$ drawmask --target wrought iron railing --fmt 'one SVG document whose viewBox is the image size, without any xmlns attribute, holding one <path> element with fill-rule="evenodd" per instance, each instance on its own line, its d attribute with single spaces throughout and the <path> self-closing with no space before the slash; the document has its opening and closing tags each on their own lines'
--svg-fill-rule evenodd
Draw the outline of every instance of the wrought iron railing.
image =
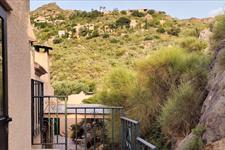
<svg viewBox="0 0 225 150">
<path fill-rule="evenodd" d="M 125 117 L 121 117 L 121 137 L 122 135 L 121 142 L 121 149 L 124 150 L 155 150 L 157 149 L 156 146 L 155 146 L 141 138 L 140 135 L 140 126 L 139 122 Z"/>
<path fill-rule="evenodd" d="M 66 103 L 67 99 L 66 97 L 56 96 L 32 96 L 32 144 L 35 145 L 41 145 L 42 148 L 55 148 L 59 145 L 61 145 L 64 147 L 65 144 L 67 139 L 66 138 L 66 133 L 60 131 L 60 120 L 66 120 L 66 115 L 67 117 L 66 110 Z M 65 127 L 63 131 L 66 131 Z"/>
<path fill-rule="evenodd" d="M 120 115 L 122 115 L 122 107 L 112 107 L 100 105 L 88 104 L 87 105 L 83 104 L 82 105 L 71 107 L 67 107 L 67 115 L 71 114 L 73 116 L 67 117 L 67 119 L 72 118 L 72 121 L 74 118 L 74 126 L 75 124 L 74 131 L 73 144 L 66 144 L 66 149 L 75 150 L 85 149 L 83 150 L 91 149 L 95 150 L 98 149 L 118 149 L 119 147 L 118 143 L 115 142 L 115 139 L 117 139 L 120 137 L 115 137 L 115 133 L 118 128 L 118 124 L 115 123 L 119 118 Z M 67 128 L 68 130 L 68 124 L 66 124 Z M 67 120 L 67 122 L 72 122 L 68 120 Z"/>
<path fill-rule="evenodd" d="M 140 125 L 138 121 L 132 120 L 123 116 L 123 108 L 119 107 L 107 106 L 95 104 L 67 105 L 67 97 L 59 96 L 44 96 L 44 86 L 42 82 L 36 80 L 32 80 L 31 84 L 32 88 L 31 108 L 32 115 L 31 113 L 32 121 L 31 119 L 32 127 L 32 144 L 41 146 L 41 148 L 56 148 L 62 150 L 85 150 L 90 149 L 94 150 L 98 149 L 105 150 L 119 150 L 117 149 L 126 150 L 156 150 L 155 146 L 149 143 L 140 137 Z"/>
<path fill-rule="evenodd" d="M 136 138 L 138 144 L 137 145 L 137 150 L 157 150 L 156 146 L 146 141 L 139 137 Z"/>
</svg>

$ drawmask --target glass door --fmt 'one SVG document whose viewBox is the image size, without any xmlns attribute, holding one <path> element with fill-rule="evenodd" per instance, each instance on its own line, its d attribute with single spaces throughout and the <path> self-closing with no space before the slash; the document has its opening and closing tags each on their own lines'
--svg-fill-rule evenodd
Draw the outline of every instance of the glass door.
<svg viewBox="0 0 225 150">
<path fill-rule="evenodd" d="M 0 149 L 3 150 L 7 150 L 8 148 L 8 122 L 12 119 L 9 119 L 8 115 L 8 111 L 7 92 L 7 63 L 6 58 L 7 60 L 6 47 L 6 13 L 0 4 Z"/>
</svg>

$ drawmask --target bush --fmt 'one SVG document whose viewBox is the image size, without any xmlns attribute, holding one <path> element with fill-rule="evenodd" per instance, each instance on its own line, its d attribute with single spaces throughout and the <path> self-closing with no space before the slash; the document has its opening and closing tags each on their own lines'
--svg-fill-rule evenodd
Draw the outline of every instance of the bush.
<svg viewBox="0 0 225 150">
<path fill-rule="evenodd" d="M 146 37 L 145 35 L 144 41 L 158 39 L 159 39 L 161 38 L 157 35 L 147 35 Z"/>
<path fill-rule="evenodd" d="M 194 51 L 200 51 L 205 49 L 206 47 L 207 49 L 207 42 L 204 41 L 197 38 L 191 37 L 186 37 L 188 38 L 184 38 L 180 43 L 180 45 L 181 47 L 186 49 L 191 52 Z"/>
<path fill-rule="evenodd" d="M 174 88 L 172 92 L 172 94 L 169 98 L 167 102 L 163 107 L 160 119 L 162 130 L 165 134 L 171 138 L 174 136 L 175 137 L 180 136 L 184 136 L 190 133 L 191 129 L 194 128 L 197 123 L 200 116 L 201 107 L 202 99 L 202 94 L 201 89 L 195 88 L 192 84 L 188 83 L 182 83 L 178 88 Z"/>
<path fill-rule="evenodd" d="M 155 14 L 155 10 L 151 9 L 152 10 L 148 10 L 147 13 L 152 15 Z"/>
<path fill-rule="evenodd" d="M 192 36 L 198 38 L 200 34 L 200 30 L 197 28 L 193 29 L 189 29 L 184 32 L 184 35 L 187 36 Z"/>
<path fill-rule="evenodd" d="M 120 13 L 124 15 L 128 14 L 126 13 L 128 12 L 124 10 L 123 9 Z"/>
<path fill-rule="evenodd" d="M 110 23 L 109 26 L 110 29 L 117 29 L 117 23 Z"/>
<path fill-rule="evenodd" d="M 166 102 L 171 90 L 175 87 L 179 87 L 180 84 L 184 82 L 191 82 L 198 83 L 198 86 L 201 90 L 200 86 L 205 85 L 207 74 L 206 76 L 208 62 L 205 56 L 195 53 L 188 53 L 183 49 L 175 47 L 170 48 L 164 48 L 159 50 L 152 54 L 147 58 L 137 63 L 138 75 L 137 73 L 138 81 L 138 85 L 133 92 L 130 102 L 128 114 L 134 118 L 140 120 L 141 124 L 142 132 L 146 134 L 151 127 L 151 124 L 157 116 L 161 109 L 161 106 Z"/>
<path fill-rule="evenodd" d="M 204 127 L 199 126 L 195 128 L 193 130 L 192 128 L 192 133 L 193 133 L 192 137 L 187 143 L 184 147 L 184 150 L 202 150 L 204 146 L 204 143 L 202 139 L 202 134 L 204 133 L 205 129 Z"/>
<path fill-rule="evenodd" d="M 216 20 L 213 27 L 213 34 L 212 38 L 216 41 L 217 41 L 217 42 L 225 39 L 225 15 L 219 15 L 221 16 L 217 16 L 216 19 Z"/>
<path fill-rule="evenodd" d="M 130 27 L 130 24 L 131 20 L 125 17 L 121 17 L 117 20 L 116 21 L 116 26 L 121 26 Z"/>
<path fill-rule="evenodd" d="M 47 22 L 38 22 L 40 23 L 35 23 L 35 27 L 39 28 L 37 29 L 42 29 L 47 27 L 48 26 Z"/>
<path fill-rule="evenodd" d="M 134 10 L 131 15 L 137 17 L 144 17 L 146 15 L 144 13 L 137 11 L 139 10 Z"/>
<path fill-rule="evenodd" d="M 114 38 L 109 41 L 112 43 L 118 43 L 120 41 L 115 38 Z"/>
<path fill-rule="evenodd" d="M 63 39 L 61 38 L 57 37 L 53 39 L 53 44 L 58 44 L 63 42 Z"/>
<path fill-rule="evenodd" d="M 126 50 L 127 49 L 122 48 L 118 48 L 116 51 L 116 56 L 121 56 L 125 54 Z"/>
<path fill-rule="evenodd" d="M 167 31 L 167 33 L 174 36 L 178 36 L 180 32 L 180 28 L 176 27 L 173 27 Z"/>
<path fill-rule="evenodd" d="M 109 33 L 104 33 L 103 36 L 103 38 L 109 38 L 110 34 L 109 36 Z"/>
<path fill-rule="evenodd" d="M 88 39 L 95 38 L 99 36 L 99 34 L 98 30 L 94 30 L 87 38 Z"/>
<path fill-rule="evenodd" d="M 83 27 L 82 26 L 79 30 L 79 35 L 82 36 L 86 36 L 89 32 L 89 30 L 87 28 Z"/>
<path fill-rule="evenodd" d="M 159 27 L 156 31 L 159 33 L 165 33 L 165 29 L 163 27 Z"/>
<path fill-rule="evenodd" d="M 91 82 L 83 81 L 71 81 L 65 80 L 63 81 L 58 81 L 53 83 L 53 87 L 55 91 L 55 94 L 58 95 L 63 95 L 65 96 L 73 94 L 77 94 L 81 92 L 82 91 L 86 92 L 84 93 L 94 92 L 96 88 L 95 83 Z"/>
<path fill-rule="evenodd" d="M 116 68 L 105 78 L 104 83 L 102 90 L 91 100 L 96 101 L 93 99 L 95 99 L 101 103 L 104 104 L 111 106 L 125 106 L 131 91 L 130 89 L 134 87 L 135 83 L 135 74 L 131 71 L 124 68 Z"/>
<path fill-rule="evenodd" d="M 208 58 L 202 54 L 194 53 L 189 53 L 185 50 L 181 48 L 177 47 L 173 47 L 169 48 L 163 48 L 152 54 L 148 58 L 141 61 L 137 64 L 138 66 L 138 71 L 140 72 L 141 78 L 149 83 L 149 87 L 153 88 L 156 95 L 159 95 L 156 97 L 161 97 L 162 95 L 163 99 L 161 100 L 165 100 L 166 96 L 164 96 L 170 88 L 174 86 L 177 87 L 180 83 L 182 81 L 192 80 L 193 82 L 194 77 L 200 77 L 201 80 L 206 79 L 205 74 L 207 70 L 208 60 Z"/>
</svg>

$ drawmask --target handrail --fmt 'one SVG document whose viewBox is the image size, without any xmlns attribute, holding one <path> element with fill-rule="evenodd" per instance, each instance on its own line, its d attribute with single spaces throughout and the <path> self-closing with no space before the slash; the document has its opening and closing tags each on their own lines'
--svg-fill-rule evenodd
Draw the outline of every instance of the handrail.
<svg viewBox="0 0 225 150">
<path fill-rule="evenodd" d="M 121 119 L 121 137 L 121 142 L 122 150 L 126 149 L 139 150 L 143 149 L 150 150 L 154 150 L 158 149 L 152 144 L 148 142 L 141 138 L 140 137 L 140 125 L 139 121 L 133 120 L 129 118 L 122 116 L 124 117 L 120 117 Z"/>
<path fill-rule="evenodd" d="M 156 146 L 150 143 L 139 137 L 136 138 L 136 139 L 138 142 L 139 143 L 142 145 L 144 145 L 144 147 L 150 148 L 152 150 L 157 150 Z"/>
<path fill-rule="evenodd" d="M 129 122 L 131 122 L 135 124 L 138 124 L 139 122 L 135 120 L 129 119 L 131 118 L 124 117 L 120 117 L 120 118 Z"/>
<path fill-rule="evenodd" d="M 109 106 L 96 106 L 98 107 L 92 106 L 94 107 L 90 106 L 91 107 L 87 106 L 77 106 L 79 107 L 73 106 L 75 107 L 67 107 L 67 109 L 123 109 L 123 107 Z"/>
</svg>

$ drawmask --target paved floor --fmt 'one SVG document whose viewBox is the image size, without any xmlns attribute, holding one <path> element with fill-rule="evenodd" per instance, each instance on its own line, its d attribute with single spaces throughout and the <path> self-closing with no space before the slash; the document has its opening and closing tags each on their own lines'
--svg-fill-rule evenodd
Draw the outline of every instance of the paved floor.
<svg viewBox="0 0 225 150">
<path fill-rule="evenodd" d="M 75 144 L 72 140 L 73 139 L 68 138 L 68 150 L 80 150 L 84 150 L 84 147 L 80 146 L 82 145 L 77 145 L 77 149 L 76 149 L 76 145 Z M 54 148 L 57 149 L 61 150 L 65 150 L 65 145 L 55 145 Z M 59 136 L 58 135 L 58 139 L 59 143 L 65 143 L 65 137 Z M 54 139 L 56 143 L 56 136 Z"/>
</svg>

